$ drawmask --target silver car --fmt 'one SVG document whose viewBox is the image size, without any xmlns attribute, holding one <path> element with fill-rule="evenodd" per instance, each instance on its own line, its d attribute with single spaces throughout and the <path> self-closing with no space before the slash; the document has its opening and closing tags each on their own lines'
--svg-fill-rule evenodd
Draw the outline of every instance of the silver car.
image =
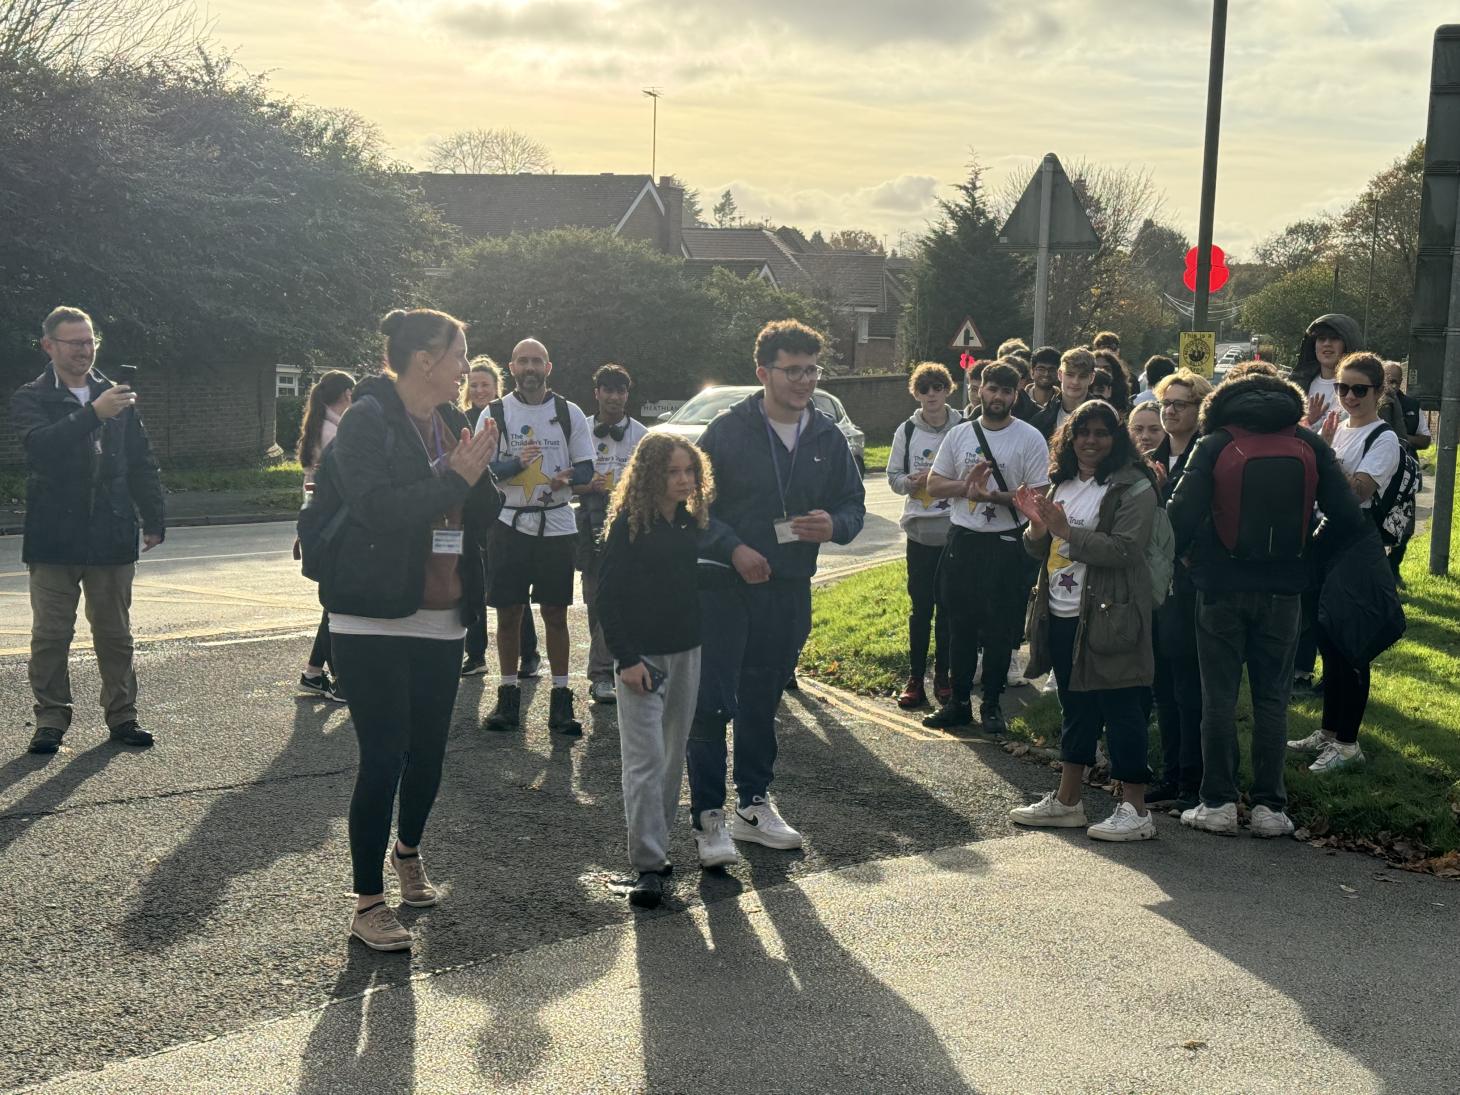
<svg viewBox="0 0 1460 1095">
<path fill-rule="evenodd" d="M 694 443 L 698 442 L 709 422 L 746 397 L 762 390 L 756 386 L 711 386 L 702 390 L 676 410 L 659 416 L 659 422 L 651 430 L 671 432 Z M 816 408 L 830 417 L 846 438 L 860 473 L 865 474 L 865 433 L 852 422 L 840 400 L 828 392 L 817 390 L 812 393 Z"/>
</svg>

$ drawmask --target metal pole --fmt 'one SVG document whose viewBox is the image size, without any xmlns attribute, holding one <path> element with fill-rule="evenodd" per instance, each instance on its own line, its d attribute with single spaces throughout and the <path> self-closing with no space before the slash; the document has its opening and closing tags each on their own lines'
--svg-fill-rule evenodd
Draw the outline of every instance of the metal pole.
<svg viewBox="0 0 1460 1095">
<path fill-rule="evenodd" d="M 1338 308 L 1338 299 L 1340 282 L 1341 258 L 1335 258 L 1335 264 L 1330 307 L 1332 311 L 1336 312 Z"/>
<path fill-rule="evenodd" d="M 1452 244 L 1452 267 L 1439 426 L 1433 515 L 1431 529 L 1430 574 L 1448 575 L 1457 463 L 1457 447 L 1460 443 L 1460 245 Z M 1460 189 L 1457 189 L 1457 216 L 1460 216 Z"/>
<path fill-rule="evenodd" d="M 651 177 L 657 178 L 657 106 L 658 96 L 656 95 L 651 98 L 653 102 L 652 111 L 651 161 Z"/>
<path fill-rule="evenodd" d="M 1045 345 L 1047 320 L 1053 176 L 1055 158 L 1052 153 L 1046 155 L 1041 166 L 1041 198 L 1036 272 L 1033 341 L 1035 348 Z"/>
<path fill-rule="evenodd" d="M 1214 0 L 1210 55 L 1205 142 L 1199 219 L 1196 294 L 1192 329 L 1199 332 L 1206 329 L 1210 288 L 1210 270 L 1221 111 L 1227 12 L 1227 0 Z"/>
<path fill-rule="evenodd" d="M 1373 203 L 1374 212 L 1367 286 L 1365 300 L 1363 326 L 1363 344 L 1366 349 L 1369 345 L 1369 330 L 1370 312 L 1375 270 L 1378 231 L 1379 223 L 1379 203 L 1376 197 Z"/>
</svg>

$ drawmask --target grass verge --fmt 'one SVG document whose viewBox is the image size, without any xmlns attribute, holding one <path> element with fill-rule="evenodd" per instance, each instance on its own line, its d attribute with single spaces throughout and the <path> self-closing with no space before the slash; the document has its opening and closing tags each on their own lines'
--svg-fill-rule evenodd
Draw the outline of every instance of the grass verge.
<svg viewBox="0 0 1460 1095">
<path fill-rule="evenodd" d="M 864 451 L 864 463 L 867 472 L 885 472 L 890 455 L 890 445 L 867 445 Z"/>
<path fill-rule="evenodd" d="M 1331 837 L 1405 859 L 1460 852 L 1460 696 L 1453 684 L 1460 679 L 1460 642 L 1453 625 L 1460 616 L 1460 579 L 1428 575 L 1429 533 L 1412 542 L 1403 568 L 1408 629 L 1405 638 L 1377 661 L 1361 741 L 1368 760 L 1365 765 L 1320 778 L 1294 760 L 1287 771 L 1291 816 L 1316 837 Z M 907 676 L 905 564 L 898 560 L 814 591 L 812 633 L 801 658 L 802 671 L 832 685 L 869 696 L 894 697 Z M 1061 716 L 1055 696 L 1039 696 L 1012 720 L 1011 736 L 1048 744 L 1057 743 Z M 1290 736 L 1300 738 L 1319 726 L 1321 697 L 1305 697 L 1290 708 Z M 1244 688 L 1238 714 L 1244 782 L 1250 775 L 1249 742 L 1252 715 Z M 1452 542 L 1452 556 L 1460 558 L 1459 525 Z"/>
<path fill-rule="evenodd" d="M 302 468 L 295 460 L 267 465 L 238 468 L 188 468 L 164 469 L 162 475 L 163 485 L 169 495 L 213 493 L 228 492 L 243 495 L 236 503 L 250 510 L 267 511 L 281 511 L 297 510 L 301 501 Z M 23 503 L 25 494 L 24 473 L 0 473 L 0 499 L 16 504 Z"/>
</svg>

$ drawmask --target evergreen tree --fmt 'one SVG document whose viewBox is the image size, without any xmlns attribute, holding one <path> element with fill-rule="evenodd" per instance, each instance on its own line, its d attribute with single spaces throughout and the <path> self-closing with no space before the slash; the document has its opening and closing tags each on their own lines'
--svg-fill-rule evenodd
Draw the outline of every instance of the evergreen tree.
<svg viewBox="0 0 1460 1095">
<path fill-rule="evenodd" d="M 720 199 L 713 208 L 712 213 L 717 227 L 724 228 L 734 226 L 739 217 L 739 211 L 731 190 L 727 188 L 722 194 Z"/>
</svg>

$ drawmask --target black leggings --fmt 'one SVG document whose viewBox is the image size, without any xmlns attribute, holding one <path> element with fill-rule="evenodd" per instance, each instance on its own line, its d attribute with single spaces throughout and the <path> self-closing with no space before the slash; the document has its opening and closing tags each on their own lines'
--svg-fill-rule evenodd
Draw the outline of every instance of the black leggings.
<svg viewBox="0 0 1460 1095">
<path fill-rule="evenodd" d="M 937 571 L 944 547 L 923 545 L 909 539 L 906 544 L 907 590 L 911 604 L 908 620 L 909 638 L 910 676 L 921 681 L 926 675 L 930 627 L 933 631 L 935 675 L 942 677 L 948 673 L 948 614 L 938 606 Z"/>
<path fill-rule="evenodd" d="M 307 665 L 315 667 L 334 669 L 331 646 L 331 637 L 328 624 L 328 611 L 324 609 Z"/>
<path fill-rule="evenodd" d="M 1365 713 L 1370 689 L 1371 671 L 1369 662 L 1357 665 L 1349 662 L 1332 642 L 1321 625 L 1316 628 L 1317 645 L 1324 662 L 1323 728 L 1333 734 L 1340 743 L 1357 743 L 1359 728 Z"/>
<path fill-rule="evenodd" d="M 462 641 L 338 634 L 332 636 L 336 670 L 347 692 L 349 709 L 359 745 L 360 761 L 349 811 L 349 831 L 355 892 L 364 897 L 383 893 L 383 863 L 389 839 L 392 811 L 399 786 L 398 837 L 407 848 L 418 845 L 437 793 L 462 659 Z"/>
</svg>

